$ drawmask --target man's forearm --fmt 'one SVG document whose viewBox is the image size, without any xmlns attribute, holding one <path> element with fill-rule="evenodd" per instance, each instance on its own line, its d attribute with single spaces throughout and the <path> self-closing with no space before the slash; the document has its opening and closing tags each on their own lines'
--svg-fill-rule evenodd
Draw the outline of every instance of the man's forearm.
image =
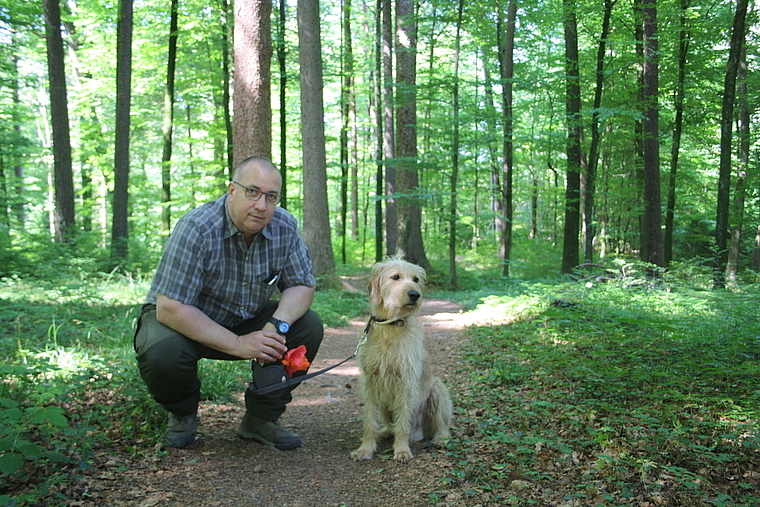
<svg viewBox="0 0 760 507">
<path fill-rule="evenodd" d="M 212 320 L 197 308 L 190 305 L 186 305 L 160 294 L 157 299 L 157 319 L 163 324 L 175 330 L 189 338 L 219 351 L 234 355 L 238 336 Z"/>
<path fill-rule="evenodd" d="M 273 315 L 277 319 L 286 321 L 291 324 L 303 316 L 308 311 L 312 304 L 314 299 L 315 287 L 299 286 L 294 286 L 283 291 L 277 308 Z"/>
</svg>

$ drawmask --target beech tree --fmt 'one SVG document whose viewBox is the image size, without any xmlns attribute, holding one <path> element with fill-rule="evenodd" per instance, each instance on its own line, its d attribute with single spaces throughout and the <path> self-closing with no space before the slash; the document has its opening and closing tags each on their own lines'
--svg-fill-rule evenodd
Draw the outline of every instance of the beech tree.
<svg viewBox="0 0 760 507">
<path fill-rule="evenodd" d="M 63 43 L 61 32 L 61 17 L 59 0 L 44 0 L 45 23 L 48 72 L 53 140 L 54 191 L 55 202 L 53 226 L 55 241 L 64 242 L 70 241 L 74 232 L 75 220 L 74 191 L 70 132 Z"/>
<path fill-rule="evenodd" d="M 579 263 L 578 245 L 580 212 L 581 137 L 582 133 L 581 103 L 576 6 L 574 0 L 563 0 L 563 14 L 564 18 L 566 87 L 565 108 L 567 130 L 566 141 L 566 178 L 563 249 L 561 273 L 570 273 Z"/>
<path fill-rule="evenodd" d="M 272 55 L 271 22 L 272 0 L 234 0 L 234 25 L 233 48 L 235 69 L 234 73 L 233 156 L 234 168 L 243 160 L 251 156 L 272 157 L 271 62 Z"/>
<path fill-rule="evenodd" d="M 323 84 L 318 0 L 298 0 L 297 14 L 298 18 L 299 56 L 301 95 L 301 131 L 303 146 L 303 165 L 304 187 L 309 190 L 304 193 L 304 205 L 303 233 L 313 261 L 315 274 L 319 276 L 334 274 L 335 265 L 331 241 L 327 186 L 323 96 Z"/>
<path fill-rule="evenodd" d="M 113 220 L 111 242 L 111 254 L 114 261 L 126 261 L 129 251 L 128 203 L 129 195 L 130 149 L 130 129 L 131 121 L 130 117 L 131 101 L 133 6 L 132 0 L 120 0 L 117 33 L 116 98 L 116 118 L 114 148 L 114 180 L 113 203 Z"/>
</svg>

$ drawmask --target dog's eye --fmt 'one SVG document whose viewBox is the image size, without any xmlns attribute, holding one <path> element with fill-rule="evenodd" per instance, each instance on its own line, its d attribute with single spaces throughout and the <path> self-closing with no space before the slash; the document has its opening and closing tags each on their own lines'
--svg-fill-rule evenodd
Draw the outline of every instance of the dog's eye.
<svg viewBox="0 0 760 507">
<path fill-rule="evenodd" d="M 394 276 L 393 274 L 391 278 L 394 280 L 398 280 L 400 279 L 400 275 L 396 274 Z"/>
<path fill-rule="evenodd" d="M 419 283 L 419 279 L 418 277 L 414 277 L 413 279 L 414 283 Z"/>
</svg>

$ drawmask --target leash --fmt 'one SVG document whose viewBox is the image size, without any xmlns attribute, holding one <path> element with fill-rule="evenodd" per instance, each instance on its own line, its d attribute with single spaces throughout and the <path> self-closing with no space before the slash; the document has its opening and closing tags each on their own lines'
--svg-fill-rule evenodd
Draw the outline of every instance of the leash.
<svg viewBox="0 0 760 507">
<path fill-rule="evenodd" d="M 339 366 L 356 357 L 360 349 L 366 342 L 373 323 L 380 325 L 395 325 L 402 328 L 405 324 L 404 319 L 390 320 L 380 320 L 372 314 L 360 338 L 352 355 L 336 364 L 330 366 L 315 372 L 289 379 L 283 365 L 279 364 L 274 364 L 269 367 L 277 371 L 272 374 L 273 383 L 257 388 L 255 387 L 254 382 L 249 382 L 249 388 L 255 395 L 261 395 L 271 393 L 299 383 L 325 373 Z M 272 366 L 278 366 L 274 369 Z"/>
</svg>

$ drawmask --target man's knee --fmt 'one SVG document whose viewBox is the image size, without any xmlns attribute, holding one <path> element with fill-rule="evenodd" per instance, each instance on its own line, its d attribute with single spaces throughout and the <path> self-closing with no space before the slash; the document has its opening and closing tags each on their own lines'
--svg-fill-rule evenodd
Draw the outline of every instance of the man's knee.
<svg viewBox="0 0 760 507">
<path fill-rule="evenodd" d="M 308 310 L 303 316 L 294 323 L 294 331 L 298 336 L 297 340 L 299 343 L 294 345 L 304 344 L 307 349 L 307 357 L 312 361 L 322 341 L 324 334 L 324 326 L 318 314 L 312 310 Z"/>
</svg>

